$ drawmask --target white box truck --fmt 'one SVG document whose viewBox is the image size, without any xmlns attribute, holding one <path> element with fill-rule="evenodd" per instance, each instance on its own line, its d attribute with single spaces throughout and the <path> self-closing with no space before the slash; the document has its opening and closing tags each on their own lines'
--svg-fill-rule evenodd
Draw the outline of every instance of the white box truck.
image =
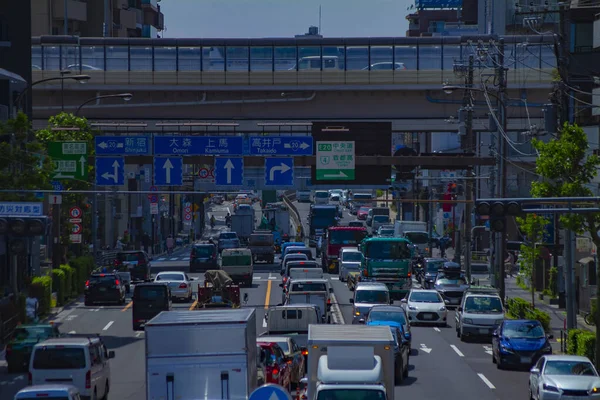
<svg viewBox="0 0 600 400">
<path fill-rule="evenodd" d="M 199 398 L 245 400 L 257 386 L 256 318 L 254 309 L 243 308 L 231 310 L 174 311 L 162 312 L 145 325 L 146 342 L 146 380 L 147 400 L 190 400 Z"/>
<path fill-rule="evenodd" d="M 332 390 L 332 386 L 339 385 L 339 390 L 350 390 L 349 384 L 354 388 L 358 386 L 363 390 L 378 391 L 385 389 L 386 399 L 394 400 L 394 341 L 390 328 L 386 326 L 340 325 L 310 325 L 308 334 L 307 393 L 308 400 L 317 400 L 319 392 L 325 390 Z M 367 398 L 381 398 L 379 397 L 363 396 Z"/>
</svg>

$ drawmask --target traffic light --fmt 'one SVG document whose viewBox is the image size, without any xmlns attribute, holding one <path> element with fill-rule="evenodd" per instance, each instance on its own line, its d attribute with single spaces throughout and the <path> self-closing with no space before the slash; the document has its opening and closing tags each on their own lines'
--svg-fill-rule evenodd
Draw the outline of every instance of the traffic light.
<svg viewBox="0 0 600 400">
<path fill-rule="evenodd" d="M 478 215 L 483 216 L 490 216 L 490 230 L 496 232 L 503 232 L 506 228 L 506 216 L 516 216 L 521 214 L 522 212 L 521 204 L 515 201 L 497 200 L 492 200 L 490 201 L 475 201 L 475 209 Z"/>
<path fill-rule="evenodd" d="M 7 235 L 10 237 L 9 248 L 12 253 L 17 254 L 25 252 L 27 248 L 26 238 L 37 236 L 45 235 L 50 224 L 47 217 L 4 217 L 0 218 L 0 235 Z"/>
</svg>

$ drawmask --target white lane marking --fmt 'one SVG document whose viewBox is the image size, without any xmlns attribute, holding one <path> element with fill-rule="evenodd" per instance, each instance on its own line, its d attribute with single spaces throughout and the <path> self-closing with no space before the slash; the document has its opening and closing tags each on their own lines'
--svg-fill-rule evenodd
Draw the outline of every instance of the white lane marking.
<svg viewBox="0 0 600 400">
<path fill-rule="evenodd" d="M 339 280 L 339 276 L 330 276 L 330 280 Z"/>
<path fill-rule="evenodd" d="M 334 323 L 337 324 L 341 324 L 341 325 L 345 324 L 345 321 L 342 313 L 336 298 L 335 294 L 331 293 L 330 298 L 331 296 L 332 306 L 332 318 Z"/>
<path fill-rule="evenodd" d="M 492 346 L 487 345 L 483 345 L 483 347 L 486 353 L 490 355 L 494 354 L 493 353 L 492 348 Z"/>
<path fill-rule="evenodd" d="M 98 308 L 94 309 L 90 309 L 89 311 L 93 312 L 97 312 L 101 310 Z"/>
<path fill-rule="evenodd" d="M 437 327 L 432 328 L 437 332 L 441 332 L 441 330 Z"/>
<path fill-rule="evenodd" d="M 69 334 L 76 334 L 76 331 L 72 330 L 74 331 L 70 331 Z"/>
<path fill-rule="evenodd" d="M 263 325 L 262 323 L 263 328 L 267 328 L 267 320 L 263 318 Z"/>
<path fill-rule="evenodd" d="M 183 261 L 189 261 L 190 259 L 190 257 L 185 257 L 184 256 Z"/>
<path fill-rule="evenodd" d="M 169 261 L 174 261 L 178 260 L 178 257 L 173 257 L 169 259 L 171 260 Z"/>
<path fill-rule="evenodd" d="M 480 373 L 477 374 L 484 383 L 491 389 L 495 389 L 495 387 L 484 374 Z"/>
<path fill-rule="evenodd" d="M 157 261 L 163 261 L 167 259 L 164 257 L 160 257 L 162 258 L 158 258 Z"/>
<path fill-rule="evenodd" d="M 139 337 L 145 332 L 141 331 L 137 331 L 135 336 L 138 337 Z"/>
<path fill-rule="evenodd" d="M 268 280 L 275 280 L 278 278 L 276 277 L 270 276 L 269 275 Z"/>
<path fill-rule="evenodd" d="M 450 345 L 450 346 L 460 357 L 464 357 L 464 354 L 454 345 Z"/>
<path fill-rule="evenodd" d="M 56 318 L 52 321 L 56 322 L 59 322 L 66 318 L 67 317 L 76 310 L 74 309 L 69 309 L 71 310 L 66 310 L 58 314 L 57 318 Z"/>
<path fill-rule="evenodd" d="M 253 280 L 260 280 L 263 278 L 259 276 L 255 276 L 254 278 L 253 276 Z"/>
<path fill-rule="evenodd" d="M 74 320 L 77 316 L 78 315 L 68 315 L 66 319 L 66 321 L 70 321 Z"/>
<path fill-rule="evenodd" d="M 431 353 L 432 349 L 427 347 L 425 344 L 420 344 L 420 350 L 425 351 L 427 354 Z"/>
<path fill-rule="evenodd" d="M 113 325 L 114 321 L 110 321 L 103 329 L 103 331 L 106 331 L 107 330 Z"/>
</svg>

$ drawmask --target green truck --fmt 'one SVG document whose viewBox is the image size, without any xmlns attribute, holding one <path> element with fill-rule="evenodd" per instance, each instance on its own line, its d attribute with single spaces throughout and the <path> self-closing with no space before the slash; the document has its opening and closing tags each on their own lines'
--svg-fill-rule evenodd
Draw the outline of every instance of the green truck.
<svg viewBox="0 0 600 400">
<path fill-rule="evenodd" d="M 360 249 L 363 254 L 363 259 L 361 265 L 361 270 L 360 281 L 382 282 L 388 286 L 391 297 L 395 299 L 403 299 L 412 286 L 411 265 L 413 254 L 412 244 L 407 239 L 395 237 L 371 237 L 363 240 L 360 245 Z"/>
</svg>

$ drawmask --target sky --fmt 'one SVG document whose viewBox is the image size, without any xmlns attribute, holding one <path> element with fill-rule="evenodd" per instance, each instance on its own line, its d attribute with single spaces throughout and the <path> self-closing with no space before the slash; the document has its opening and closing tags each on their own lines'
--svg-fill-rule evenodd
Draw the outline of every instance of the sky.
<svg viewBox="0 0 600 400">
<path fill-rule="evenodd" d="M 319 26 L 319 5 L 322 9 L 321 32 L 325 37 L 369 37 L 404 36 L 409 25 L 405 17 L 410 12 L 406 9 L 415 1 L 407 0 L 161 0 L 160 4 L 165 20 L 165 29 L 160 36 L 168 38 L 241 38 L 292 37 L 297 34 L 306 33 L 310 25 Z"/>
</svg>

